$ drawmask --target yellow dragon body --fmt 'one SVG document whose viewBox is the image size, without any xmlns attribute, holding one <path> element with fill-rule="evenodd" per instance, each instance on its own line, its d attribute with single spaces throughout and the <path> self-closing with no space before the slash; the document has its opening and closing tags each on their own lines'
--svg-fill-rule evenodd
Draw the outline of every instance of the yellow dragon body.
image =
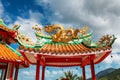
<svg viewBox="0 0 120 80">
<path fill-rule="evenodd" d="M 74 38 L 79 38 L 78 33 L 80 33 L 82 35 L 86 34 L 87 30 L 87 27 L 83 27 L 83 28 L 79 30 L 79 29 L 74 30 L 70 28 L 71 29 L 64 29 L 63 26 L 59 25 L 49 25 L 45 27 L 45 31 L 49 33 L 52 37 L 52 40 L 55 42 L 68 42 L 72 40 Z M 57 32 L 54 34 L 52 34 L 54 30 L 55 31 Z"/>
</svg>

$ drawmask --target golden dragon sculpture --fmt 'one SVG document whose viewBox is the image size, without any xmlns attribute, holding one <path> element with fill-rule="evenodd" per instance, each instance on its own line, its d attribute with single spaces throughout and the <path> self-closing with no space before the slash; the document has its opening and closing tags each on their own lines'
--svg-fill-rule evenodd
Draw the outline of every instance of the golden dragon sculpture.
<svg viewBox="0 0 120 80">
<path fill-rule="evenodd" d="M 79 38 L 78 33 L 82 34 L 80 35 L 85 35 L 87 33 L 88 27 L 86 26 L 80 29 L 75 29 L 75 30 L 71 28 L 67 29 L 64 29 L 63 26 L 59 25 L 47 25 L 49 26 L 45 26 L 44 30 L 51 35 L 53 41 L 56 42 L 68 42 L 72 40 L 74 38 Z"/>
</svg>

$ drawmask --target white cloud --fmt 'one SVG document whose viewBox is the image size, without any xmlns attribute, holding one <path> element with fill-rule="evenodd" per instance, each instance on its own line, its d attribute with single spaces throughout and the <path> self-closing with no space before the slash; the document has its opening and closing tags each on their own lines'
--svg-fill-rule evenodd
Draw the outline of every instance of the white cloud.
<svg viewBox="0 0 120 80">
<path fill-rule="evenodd" d="M 49 66 L 49 70 L 45 70 L 45 76 L 46 80 L 51 80 L 55 79 L 53 80 L 60 78 L 62 75 L 64 78 L 64 75 L 65 77 L 64 72 L 70 71 L 68 70 L 73 71 L 73 74 L 77 74 L 78 76 L 82 76 L 80 67 L 72 67 L 58 68 L 53 67 L 55 68 L 50 68 Z M 79 69 L 76 69 L 77 68 Z"/>
<path fill-rule="evenodd" d="M 35 74 L 32 74 L 36 72 L 33 70 L 29 71 L 24 71 L 21 73 L 27 76 L 35 76 Z"/>
<path fill-rule="evenodd" d="M 21 32 L 27 36 L 28 36 L 33 40 L 35 40 L 34 30 L 32 30 L 32 26 L 33 26 L 38 23 L 32 19 L 24 19 L 20 17 L 17 17 L 17 19 L 14 24 L 19 24 L 21 26 L 19 30 Z M 11 26 L 13 26 L 13 24 L 8 25 Z"/>
<path fill-rule="evenodd" d="M 42 19 L 44 18 L 43 14 L 42 14 L 38 12 L 32 12 L 30 9 L 29 11 L 30 19 L 32 19 L 37 22 L 38 22 Z"/>
<path fill-rule="evenodd" d="M 21 69 L 19 70 L 18 79 L 20 80 L 24 80 L 22 79 L 27 80 L 34 80 L 35 78 L 35 72 L 36 74 L 35 69 L 36 71 L 35 66 L 30 66 L 29 68 Z"/>
<path fill-rule="evenodd" d="M 120 46 L 120 36 L 118 35 L 116 35 L 117 39 L 116 40 L 114 45 L 113 43 L 113 51 L 111 52 L 116 53 L 120 52 L 120 48 L 119 50 Z"/>
<path fill-rule="evenodd" d="M 112 64 L 117 65 L 113 67 L 118 68 L 119 68 L 120 64 L 120 54 L 118 53 L 114 53 L 110 55 L 104 60 L 104 64 L 105 63 L 107 67 L 112 67 Z M 111 58 L 111 56 L 112 56 L 112 57 Z"/>
<path fill-rule="evenodd" d="M 59 77 L 64 75 L 64 72 L 61 70 L 56 70 L 52 69 L 50 70 L 45 70 L 45 76 L 46 80 L 53 80 L 53 77 L 55 79 L 59 78 Z"/>
<path fill-rule="evenodd" d="M 21 32 L 25 35 L 29 37 L 34 41 L 36 41 L 36 37 L 34 33 L 35 31 L 31 28 L 37 24 L 40 25 L 38 26 L 42 28 L 43 26 L 40 24 L 38 24 L 41 17 L 41 14 L 36 12 L 29 11 L 29 14 L 27 14 L 31 16 L 30 17 L 29 19 L 20 18 L 22 17 L 17 17 L 17 20 L 12 24 L 10 24 L 8 25 L 12 27 L 14 24 L 17 24 L 21 26 L 19 30 Z"/>
</svg>

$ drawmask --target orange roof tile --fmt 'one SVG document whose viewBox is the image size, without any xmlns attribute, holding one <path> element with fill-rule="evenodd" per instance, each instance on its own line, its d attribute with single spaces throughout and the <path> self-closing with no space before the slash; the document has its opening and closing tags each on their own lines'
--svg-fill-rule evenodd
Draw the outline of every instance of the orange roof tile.
<svg viewBox="0 0 120 80">
<path fill-rule="evenodd" d="M 88 48 L 86 47 L 82 44 L 46 44 L 36 52 L 42 53 L 46 53 L 47 54 L 51 53 L 52 54 L 57 54 L 55 55 L 60 54 L 73 54 L 75 53 L 80 54 L 84 54 L 82 53 L 87 54 L 88 54 L 96 52 L 97 53 L 101 51 L 106 51 L 107 49 L 109 50 L 112 48 L 110 47 L 109 47 L 105 46 L 107 47 L 95 48 Z M 23 46 L 21 46 L 20 45 L 19 50 L 30 51 L 29 49 Z M 33 49 L 34 49 L 35 48 L 30 48 Z M 35 50 L 31 50 L 33 51 Z M 36 53 L 35 51 L 34 53 Z"/>
<path fill-rule="evenodd" d="M 24 58 L 23 57 L 18 55 L 7 46 L 5 44 L 1 44 L 0 42 L 0 61 L 7 62 L 16 62 L 20 61 L 23 62 L 24 60 Z"/>
</svg>

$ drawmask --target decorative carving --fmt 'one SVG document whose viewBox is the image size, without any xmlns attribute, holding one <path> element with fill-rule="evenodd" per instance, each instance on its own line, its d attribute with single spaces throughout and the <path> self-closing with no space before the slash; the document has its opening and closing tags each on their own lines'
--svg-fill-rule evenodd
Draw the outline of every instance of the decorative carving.
<svg viewBox="0 0 120 80">
<path fill-rule="evenodd" d="M 15 25 L 14 25 L 12 29 L 14 30 L 18 30 L 20 27 L 21 26 L 17 24 Z"/>
<path fill-rule="evenodd" d="M 36 43 L 32 42 L 30 38 L 24 35 L 19 32 L 18 31 L 17 39 L 20 43 L 26 46 L 34 46 L 35 44 Z"/>
<path fill-rule="evenodd" d="M 45 26 L 45 31 L 49 33 L 52 37 L 52 40 L 55 42 L 68 42 L 72 40 L 74 38 L 79 38 L 78 33 L 82 34 L 80 35 L 85 35 L 87 33 L 88 27 L 86 27 L 86 26 L 80 29 L 76 29 L 74 30 L 70 28 L 68 29 L 64 29 L 63 26 L 59 25 L 47 25 L 49 26 Z M 55 35 L 54 33 L 55 30 Z"/>
<path fill-rule="evenodd" d="M 104 35 L 106 36 L 101 37 L 99 41 L 99 45 L 101 45 L 101 44 L 105 46 L 109 44 L 111 40 L 112 36 L 108 35 Z"/>
<path fill-rule="evenodd" d="M 86 26 L 80 29 L 80 33 L 83 35 L 87 34 L 88 28 L 88 26 Z"/>
<path fill-rule="evenodd" d="M 78 38 L 78 39 L 82 38 L 84 40 L 82 42 L 85 46 L 90 47 L 98 47 L 111 46 L 115 40 L 116 38 L 113 36 L 108 35 L 104 36 L 101 38 L 100 39 L 98 43 L 97 41 L 97 43 L 92 41 L 90 37 L 84 37 L 82 36 L 86 36 L 88 31 L 88 27 L 86 26 L 82 27 L 84 28 L 78 29 L 71 29 L 73 28 L 64 29 L 62 25 L 57 25 L 53 24 L 55 25 L 50 25 L 46 26 L 43 28 L 39 28 L 38 25 L 36 25 L 32 28 L 36 30 L 37 30 L 37 34 L 43 35 L 42 34 L 42 30 L 43 30 L 48 33 L 51 37 L 53 42 L 62 42 L 66 43 L 70 41 L 72 41 L 72 39 Z"/>
<path fill-rule="evenodd" d="M 108 35 L 104 35 L 106 36 L 101 37 L 98 43 L 98 46 L 111 46 L 115 40 L 116 39 L 114 35 L 112 36 Z"/>
<path fill-rule="evenodd" d="M 37 26 L 39 25 L 36 25 L 31 28 L 35 30 L 36 30 L 38 34 L 42 34 L 41 30 L 42 32 L 42 29 Z"/>
<path fill-rule="evenodd" d="M 103 47 L 107 46 L 111 47 L 111 46 L 117 38 L 116 39 L 114 35 L 110 36 L 111 35 L 104 35 L 106 36 L 101 37 L 99 41 L 100 42 L 94 43 L 96 45 L 92 46 L 90 45 L 92 44 L 91 41 L 92 43 L 91 39 L 90 39 L 85 40 L 81 43 L 87 47 L 91 48 L 96 47 Z"/>
</svg>

